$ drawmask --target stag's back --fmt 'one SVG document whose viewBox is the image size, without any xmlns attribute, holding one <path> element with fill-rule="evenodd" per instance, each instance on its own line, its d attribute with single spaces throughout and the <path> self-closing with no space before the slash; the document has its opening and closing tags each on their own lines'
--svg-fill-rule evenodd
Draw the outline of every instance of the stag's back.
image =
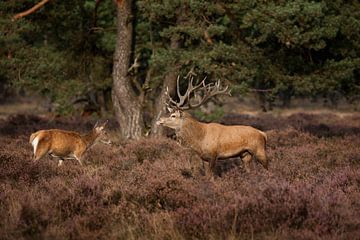
<svg viewBox="0 0 360 240">
<path fill-rule="evenodd" d="M 250 126 L 241 126 L 243 125 L 230 126 L 214 123 L 207 124 L 202 124 L 205 133 L 203 139 L 200 140 L 201 144 L 202 152 L 208 152 L 216 155 L 220 158 L 227 158 L 238 154 L 244 151 L 248 151 L 254 153 L 264 150 L 266 142 L 266 134 L 263 132 Z"/>
<path fill-rule="evenodd" d="M 218 144 L 222 143 L 234 143 L 234 144 L 242 142 L 251 145 L 262 143 L 265 143 L 266 139 L 266 134 L 263 132 L 250 126 L 237 125 L 231 126 L 213 123 L 208 124 L 209 131 L 206 132 L 211 133 L 209 137 L 213 137 L 211 132 L 216 135 L 216 140 Z"/>
</svg>

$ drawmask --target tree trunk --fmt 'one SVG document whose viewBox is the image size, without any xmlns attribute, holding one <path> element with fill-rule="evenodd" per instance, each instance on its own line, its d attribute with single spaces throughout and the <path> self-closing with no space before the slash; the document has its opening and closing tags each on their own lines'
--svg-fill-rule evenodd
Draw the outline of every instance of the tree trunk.
<svg viewBox="0 0 360 240">
<path fill-rule="evenodd" d="M 116 118 L 120 126 L 120 133 L 124 139 L 137 139 L 141 137 L 143 133 L 144 127 L 142 112 L 142 107 L 136 94 L 131 84 L 131 80 L 128 74 L 128 70 L 131 60 L 133 26 L 132 15 L 132 0 L 123 0 L 121 1 L 117 1 L 117 36 L 116 47 L 114 55 L 113 74 L 113 89 L 112 96 Z"/>
<path fill-rule="evenodd" d="M 164 135 L 164 129 L 162 126 L 158 126 L 156 123 L 160 118 L 160 117 L 164 116 L 167 111 L 166 106 L 166 97 L 165 93 L 167 88 L 168 88 L 170 96 L 172 96 L 175 91 L 176 87 L 176 80 L 177 76 L 176 73 L 169 73 L 166 77 L 163 83 L 163 86 L 160 95 L 156 100 L 155 115 L 152 121 L 151 134 L 151 135 L 156 136 L 160 136 Z"/>
<path fill-rule="evenodd" d="M 156 100 L 155 115 L 152 122 L 151 133 L 151 135 L 156 136 L 163 136 L 164 134 L 164 129 L 162 126 L 158 126 L 156 123 L 166 112 L 167 111 L 166 106 L 166 95 L 165 95 L 167 88 L 171 97 L 172 96 L 173 96 L 175 92 L 176 88 L 176 84 L 177 74 L 178 67 L 175 67 L 174 71 L 171 72 L 167 74 L 163 83 L 162 89 L 160 95 Z M 171 40 L 171 49 L 175 49 L 179 48 L 179 43 L 177 39 L 173 38 Z"/>
</svg>

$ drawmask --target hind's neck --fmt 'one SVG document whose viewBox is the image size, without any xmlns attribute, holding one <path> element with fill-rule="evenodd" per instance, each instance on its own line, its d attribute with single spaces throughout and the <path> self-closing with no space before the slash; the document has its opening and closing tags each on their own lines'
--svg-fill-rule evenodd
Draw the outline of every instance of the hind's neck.
<svg viewBox="0 0 360 240">
<path fill-rule="evenodd" d="M 84 135 L 83 136 L 83 140 L 85 143 L 87 147 L 88 148 L 93 145 L 95 141 L 98 137 L 99 135 L 96 133 L 97 132 L 93 130 L 88 133 Z"/>
</svg>

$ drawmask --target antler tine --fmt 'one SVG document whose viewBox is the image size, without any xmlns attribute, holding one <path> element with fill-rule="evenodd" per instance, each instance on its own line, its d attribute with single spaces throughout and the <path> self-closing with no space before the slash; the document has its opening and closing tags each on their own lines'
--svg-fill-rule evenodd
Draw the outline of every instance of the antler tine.
<svg viewBox="0 0 360 240">
<path fill-rule="evenodd" d="M 217 95 L 227 94 L 230 95 L 230 91 L 228 91 L 228 86 L 225 86 L 222 90 L 221 88 L 221 84 L 220 80 L 219 80 L 214 83 L 211 83 L 207 85 L 204 85 L 203 89 L 205 90 L 204 96 L 203 97 L 198 103 L 191 105 L 189 101 L 189 108 L 194 108 L 198 107 L 203 104 L 209 99 L 214 96 Z M 204 78 L 203 83 L 205 80 Z"/>
<path fill-rule="evenodd" d="M 194 91 L 201 87 L 206 87 L 205 81 L 207 78 L 208 77 L 204 77 L 204 78 L 199 84 L 194 87 L 193 86 L 193 91 Z"/>
<path fill-rule="evenodd" d="M 193 88 L 193 76 L 190 76 L 190 80 L 189 81 L 187 90 L 185 94 L 183 95 L 186 96 L 187 100 L 188 103 L 190 100 L 190 94 Z"/>
<path fill-rule="evenodd" d="M 194 83 L 194 77 L 190 76 L 186 92 L 181 96 L 180 89 L 180 77 L 178 74 L 177 81 L 177 94 L 179 99 L 178 103 L 170 97 L 169 93 L 167 88 L 165 93 L 168 99 L 166 105 L 171 108 L 175 108 L 181 110 L 186 110 L 197 107 L 203 104 L 210 98 L 216 95 L 225 94 L 229 94 L 230 96 L 230 91 L 228 91 L 228 85 L 221 90 L 221 84 L 220 79 L 214 83 L 205 84 L 206 77 L 198 84 L 194 86 L 193 81 Z M 202 98 L 199 102 L 195 104 L 191 104 L 190 97 L 198 91 L 204 93 Z"/>
<path fill-rule="evenodd" d="M 176 104 L 177 108 L 182 109 L 183 104 L 184 105 L 188 92 L 189 88 L 189 86 L 188 84 L 188 88 L 184 95 L 181 95 L 180 90 L 180 86 L 179 79 L 180 79 L 178 76 L 177 83 L 177 93 L 179 100 L 178 104 L 177 102 Z"/>
<path fill-rule="evenodd" d="M 190 95 L 191 89 L 192 89 L 192 85 L 191 80 L 188 86 L 188 88 L 185 94 L 183 95 L 181 95 L 180 88 L 180 75 L 178 75 L 177 78 L 177 84 L 176 82 L 177 88 L 177 93 L 179 100 L 179 102 L 177 102 L 171 98 L 170 94 L 169 96 L 168 86 L 165 93 L 165 94 L 168 100 L 166 103 L 167 106 L 171 108 L 177 108 L 175 109 L 185 110 L 189 108 L 187 106 L 183 106 L 186 100 L 187 100 L 187 96 Z"/>
<path fill-rule="evenodd" d="M 171 97 L 169 94 L 169 89 L 170 88 L 166 87 L 165 96 L 166 94 L 167 99 L 166 103 L 165 103 L 167 107 L 172 108 L 177 107 L 176 103 Z"/>
<path fill-rule="evenodd" d="M 178 80 L 177 85 L 178 89 L 177 93 L 179 98 L 179 102 L 177 103 L 176 104 L 179 109 L 186 110 L 190 108 L 189 106 L 188 106 L 191 95 L 191 93 L 192 93 L 199 88 L 200 88 L 202 83 L 199 84 L 194 86 L 193 84 L 194 80 L 194 76 L 190 76 L 187 89 L 183 96 L 182 94 L 181 96 L 180 89 L 179 91 L 180 85 Z"/>
<path fill-rule="evenodd" d="M 180 75 L 178 75 L 177 78 L 177 95 L 180 97 L 181 96 L 180 91 L 180 84 L 179 83 Z"/>
</svg>

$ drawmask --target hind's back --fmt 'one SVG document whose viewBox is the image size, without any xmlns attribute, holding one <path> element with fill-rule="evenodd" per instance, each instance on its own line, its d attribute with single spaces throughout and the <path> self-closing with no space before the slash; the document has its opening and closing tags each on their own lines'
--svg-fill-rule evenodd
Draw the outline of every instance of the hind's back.
<svg viewBox="0 0 360 240">
<path fill-rule="evenodd" d="M 82 140 L 81 137 L 78 133 L 69 131 L 54 129 L 49 129 L 51 130 L 46 130 L 43 132 L 39 133 L 39 136 L 46 141 L 49 141 L 50 147 L 54 153 L 56 153 L 59 155 L 66 155 L 70 153 L 75 151 L 77 148 L 81 148 L 85 146 L 85 145 Z"/>
</svg>

